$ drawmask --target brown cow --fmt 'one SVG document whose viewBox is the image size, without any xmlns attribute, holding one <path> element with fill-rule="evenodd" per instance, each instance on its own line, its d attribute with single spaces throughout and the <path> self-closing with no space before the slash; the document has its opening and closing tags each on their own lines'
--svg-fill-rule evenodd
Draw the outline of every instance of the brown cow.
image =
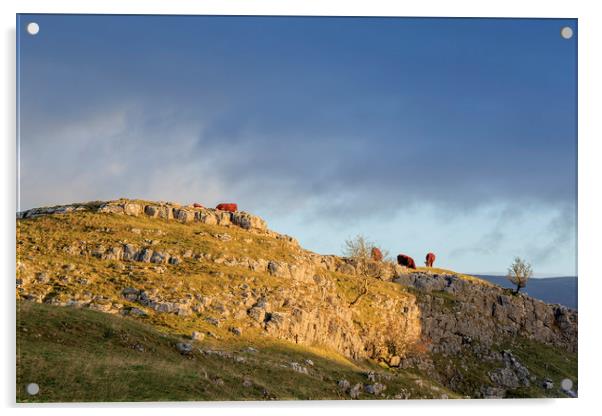
<svg viewBox="0 0 602 416">
<path fill-rule="evenodd" d="M 204 206 L 202 204 L 198 203 L 194 203 L 193 206 L 195 208 L 204 208 Z"/>
<path fill-rule="evenodd" d="M 371 250 L 371 257 L 374 261 L 378 262 L 382 261 L 383 257 L 383 255 L 381 251 L 378 247 L 373 247 Z"/>
<path fill-rule="evenodd" d="M 430 252 L 426 255 L 426 259 L 425 264 L 427 267 L 433 267 L 434 262 L 436 257 L 434 253 Z"/>
<path fill-rule="evenodd" d="M 399 265 L 407 267 L 412 269 L 416 269 L 416 266 L 414 260 L 410 257 L 406 255 L 400 253 L 397 257 L 397 261 Z"/>
<path fill-rule="evenodd" d="M 238 204 L 232 203 L 221 203 L 216 206 L 216 209 L 226 211 L 232 212 L 236 212 L 238 210 L 237 205 Z"/>
</svg>

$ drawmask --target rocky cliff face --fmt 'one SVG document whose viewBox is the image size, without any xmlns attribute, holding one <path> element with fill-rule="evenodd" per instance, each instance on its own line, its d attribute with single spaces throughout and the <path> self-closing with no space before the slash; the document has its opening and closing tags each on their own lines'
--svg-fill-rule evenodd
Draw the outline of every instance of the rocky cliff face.
<svg viewBox="0 0 602 416">
<path fill-rule="evenodd" d="M 493 344 L 501 337 L 514 337 L 521 336 L 573 352 L 577 351 L 577 312 L 561 305 L 550 305 L 522 294 L 514 295 L 509 290 L 496 286 L 467 282 L 450 275 L 428 275 L 421 272 L 398 276 L 395 281 L 400 284 L 415 288 L 418 294 L 421 325 L 424 338 L 428 340 L 432 350 L 453 353 L 458 352 L 464 344 L 477 340 L 488 347 Z"/>
<path fill-rule="evenodd" d="M 368 266 L 369 276 L 359 276 L 353 259 L 319 255 L 302 249 L 293 238 L 269 230 L 261 218 L 242 212 L 235 213 L 168 203 L 119 200 L 29 210 L 18 215 L 17 268 L 17 298 L 65 306 L 81 307 L 148 320 L 161 325 L 219 336 L 226 334 L 270 336 L 299 344 L 326 347 L 353 359 L 372 358 L 393 367 L 416 367 L 434 374 L 440 372 L 432 358 L 433 354 L 475 353 L 504 366 L 489 376 L 493 388 L 514 388 L 514 377 L 522 383 L 524 372 L 512 354 L 497 352 L 496 345 L 503 339 L 523 337 L 570 352 L 577 351 L 577 312 L 557 305 L 548 305 L 523 295 L 514 296 L 503 289 L 484 282 L 468 281 L 455 274 L 441 275 L 413 271 L 387 262 L 373 262 Z M 483 396 L 499 394 L 484 390 Z"/>
</svg>

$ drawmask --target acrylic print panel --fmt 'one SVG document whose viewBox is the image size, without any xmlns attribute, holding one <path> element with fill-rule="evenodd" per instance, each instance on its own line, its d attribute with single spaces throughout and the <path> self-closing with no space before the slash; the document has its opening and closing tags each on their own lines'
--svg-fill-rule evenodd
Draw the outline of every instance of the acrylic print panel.
<svg viewBox="0 0 602 416">
<path fill-rule="evenodd" d="M 381 399 L 572 397 L 577 396 L 576 209 L 576 87 L 577 21 L 573 19 L 488 19 L 70 15 L 18 15 L 18 126 L 19 206 L 17 216 L 17 402 Z"/>
</svg>

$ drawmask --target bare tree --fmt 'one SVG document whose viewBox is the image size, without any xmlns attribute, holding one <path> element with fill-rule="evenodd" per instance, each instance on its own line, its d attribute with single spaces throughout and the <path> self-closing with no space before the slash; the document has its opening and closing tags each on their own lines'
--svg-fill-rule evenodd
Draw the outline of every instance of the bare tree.
<svg viewBox="0 0 602 416">
<path fill-rule="evenodd" d="M 531 265 L 524 260 L 519 257 L 515 257 L 513 264 L 509 267 L 507 277 L 509 281 L 516 285 L 515 294 L 518 294 L 521 288 L 524 288 L 527 284 L 528 280 L 531 278 L 533 273 Z"/>
<path fill-rule="evenodd" d="M 363 276 L 367 275 L 368 269 L 368 264 L 371 259 L 371 252 L 373 247 L 375 247 L 374 243 L 370 242 L 362 235 L 358 235 L 352 239 L 345 240 L 344 255 L 349 258 L 352 259 L 355 265 L 357 273 Z"/>
<path fill-rule="evenodd" d="M 343 250 L 345 256 L 349 258 L 353 261 L 357 275 L 361 276 L 363 280 L 358 296 L 349 304 L 350 307 L 356 304 L 362 297 L 368 293 L 369 264 L 372 260 L 372 248 L 375 247 L 374 243 L 370 242 L 362 235 L 357 235 L 356 237 L 346 240 Z"/>
</svg>

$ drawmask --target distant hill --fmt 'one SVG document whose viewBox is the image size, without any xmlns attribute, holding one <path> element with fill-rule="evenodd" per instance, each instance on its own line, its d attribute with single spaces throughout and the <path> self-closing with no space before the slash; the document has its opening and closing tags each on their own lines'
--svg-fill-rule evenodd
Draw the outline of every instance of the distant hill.
<svg viewBox="0 0 602 416">
<path fill-rule="evenodd" d="M 541 300 L 547 303 L 560 304 L 574 309 L 578 309 L 577 294 L 577 277 L 554 277 L 552 278 L 531 278 L 528 283 L 526 288 L 521 290 L 530 296 Z M 513 288 L 513 285 L 503 276 L 477 275 L 477 276 L 497 285 L 507 288 Z"/>
</svg>

